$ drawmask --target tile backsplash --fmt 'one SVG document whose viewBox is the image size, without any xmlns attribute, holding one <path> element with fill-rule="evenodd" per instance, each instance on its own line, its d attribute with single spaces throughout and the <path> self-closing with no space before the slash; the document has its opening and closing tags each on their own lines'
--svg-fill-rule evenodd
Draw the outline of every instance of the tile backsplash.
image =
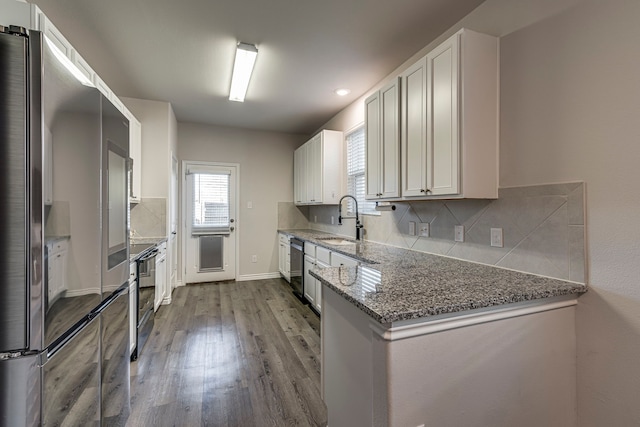
<svg viewBox="0 0 640 427">
<path fill-rule="evenodd" d="M 131 205 L 130 214 L 130 226 L 132 238 L 148 238 L 167 237 L 166 218 L 166 198 L 142 198 L 139 204 Z"/>
<path fill-rule="evenodd" d="M 366 240 L 488 264 L 541 275 L 583 283 L 587 282 L 585 255 L 584 182 L 505 188 L 499 189 L 499 198 L 495 200 L 466 199 L 458 200 L 396 202 L 396 211 L 381 212 L 380 216 L 366 215 L 362 217 Z M 331 216 L 337 224 L 338 206 L 314 206 L 308 208 L 307 220 L 310 228 L 343 235 L 354 235 L 353 220 L 341 226 L 331 224 Z M 430 224 L 430 237 L 420 237 L 409 234 L 409 222 Z M 490 247 L 490 228 L 502 228 L 504 247 Z M 454 242 L 454 229 L 455 225 L 464 225 L 464 242 Z"/>
</svg>

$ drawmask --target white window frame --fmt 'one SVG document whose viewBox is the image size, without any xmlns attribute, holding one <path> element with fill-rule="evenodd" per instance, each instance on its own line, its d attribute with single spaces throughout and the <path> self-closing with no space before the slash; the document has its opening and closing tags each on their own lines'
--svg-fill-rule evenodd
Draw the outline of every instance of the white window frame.
<svg viewBox="0 0 640 427">
<path fill-rule="evenodd" d="M 375 210 L 375 201 L 369 201 L 365 199 L 366 193 L 366 153 L 365 130 L 364 123 L 361 123 L 344 133 L 345 153 L 345 163 L 347 182 L 347 194 L 355 196 L 358 201 L 359 214 L 370 215 L 380 215 L 380 212 Z M 347 208 L 349 215 L 354 215 L 354 205 L 352 199 L 348 199 Z M 358 154 L 362 157 L 359 159 L 352 159 L 353 154 Z M 360 187 L 355 183 L 359 177 L 361 181 Z M 360 138 L 356 141 L 352 141 L 352 137 Z M 352 143 L 361 144 L 361 145 L 353 147 Z M 352 148 L 356 149 L 356 153 L 353 152 Z M 358 186 L 360 189 L 359 193 L 357 190 Z"/>
</svg>

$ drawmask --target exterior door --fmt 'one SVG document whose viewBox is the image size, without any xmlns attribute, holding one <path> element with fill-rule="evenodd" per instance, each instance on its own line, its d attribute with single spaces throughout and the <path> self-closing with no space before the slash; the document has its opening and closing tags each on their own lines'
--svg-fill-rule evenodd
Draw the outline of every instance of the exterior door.
<svg viewBox="0 0 640 427">
<path fill-rule="evenodd" d="M 236 213 L 238 164 L 186 162 L 183 168 L 185 172 L 185 254 L 185 283 L 193 283 L 236 279 Z"/>
</svg>

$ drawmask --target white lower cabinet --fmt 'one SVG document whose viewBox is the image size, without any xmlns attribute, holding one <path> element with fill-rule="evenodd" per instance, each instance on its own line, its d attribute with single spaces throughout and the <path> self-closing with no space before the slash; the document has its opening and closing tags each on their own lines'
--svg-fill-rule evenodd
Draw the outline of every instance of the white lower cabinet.
<svg viewBox="0 0 640 427">
<path fill-rule="evenodd" d="M 317 279 L 310 275 L 309 271 L 316 266 L 316 259 L 308 255 L 304 255 L 304 297 L 311 305 L 315 307 L 316 303 L 317 285 Z"/>
<path fill-rule="evenodd" d="M 156 257 L 156 283 L 155 281 L 156 288 L 154 306 L 154 311 L 156 311 L 161 304 L 166 292 L 167 273 L 166 260 L 166 248 L 167 244 L 164 242 L 158 246 L 158 253 Z"/>
<path fill-rule="evenodd" d="M 67 279 L 66 281 L 67 270 L 68 239 L 59 239 L 47 244 L 48 258 L 47 275 L 47 291 L 48 305 L 50 308 L 67 288 Z"/>
<path fill-rule="evenodd" d="M 290 275 L 290 238 L 287 234 L 279 233 L 279 271 L 281 275 L 287 282 L 291 282 Z"/>
<path fill-rule="evenodd" d="M 136 344 L 136 336 L 137 330 L 136 326 L 137 320 L 137 272 L 136 268 L 138 263 L 132 262 L 130 265 L 129 288 L 129 326 L 130 330 L 129 334 L 130 336 L 130 355 L 133 354 Z"/>
<path fill-rule="evenodd" d="M 335 252 L 331 252 L 331 267 L 339 267 L 343 266 L 348 267 L 354 267 L 358 265 L 358 261 L 354 259 L 344 255 Z"/>
<path fill-rule="evenodd" d="M 321 313 L 322 305 L 322 283 L 308 272 L 315 267 L 321 268 L 338 267 L 343 266 L 352 267 L 358 265 L 358 261 L 345 255 L 334 252 L 326 248 L 306 242 L 305 245 L 304 270 L 304 296 L 311 305 L 319 313 Z"/>
</svg>

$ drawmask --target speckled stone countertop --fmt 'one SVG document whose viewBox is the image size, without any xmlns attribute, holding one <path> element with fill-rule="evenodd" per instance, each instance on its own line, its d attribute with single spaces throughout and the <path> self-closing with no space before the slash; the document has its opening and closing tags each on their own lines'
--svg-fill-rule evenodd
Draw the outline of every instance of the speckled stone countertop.
<svg viewBox="0 0 640 427">
<path fill-rule="evenodd" d="M 312 275 L 377 321 L 383 324 L 438 315 L 447 314 L 514 303 L 583 293 L 587 291 L 587 285 L 519 272 L 500 268 L 366 241 L 344 246 L 336 246 L 324 243 L 323 239 L 340 237 L 326 233 L 313 230 L 279 230 L 279 231 L 359 260 L 360 264 L 356 267 L 317 268 L 311 271 Z"/>
</svg>

